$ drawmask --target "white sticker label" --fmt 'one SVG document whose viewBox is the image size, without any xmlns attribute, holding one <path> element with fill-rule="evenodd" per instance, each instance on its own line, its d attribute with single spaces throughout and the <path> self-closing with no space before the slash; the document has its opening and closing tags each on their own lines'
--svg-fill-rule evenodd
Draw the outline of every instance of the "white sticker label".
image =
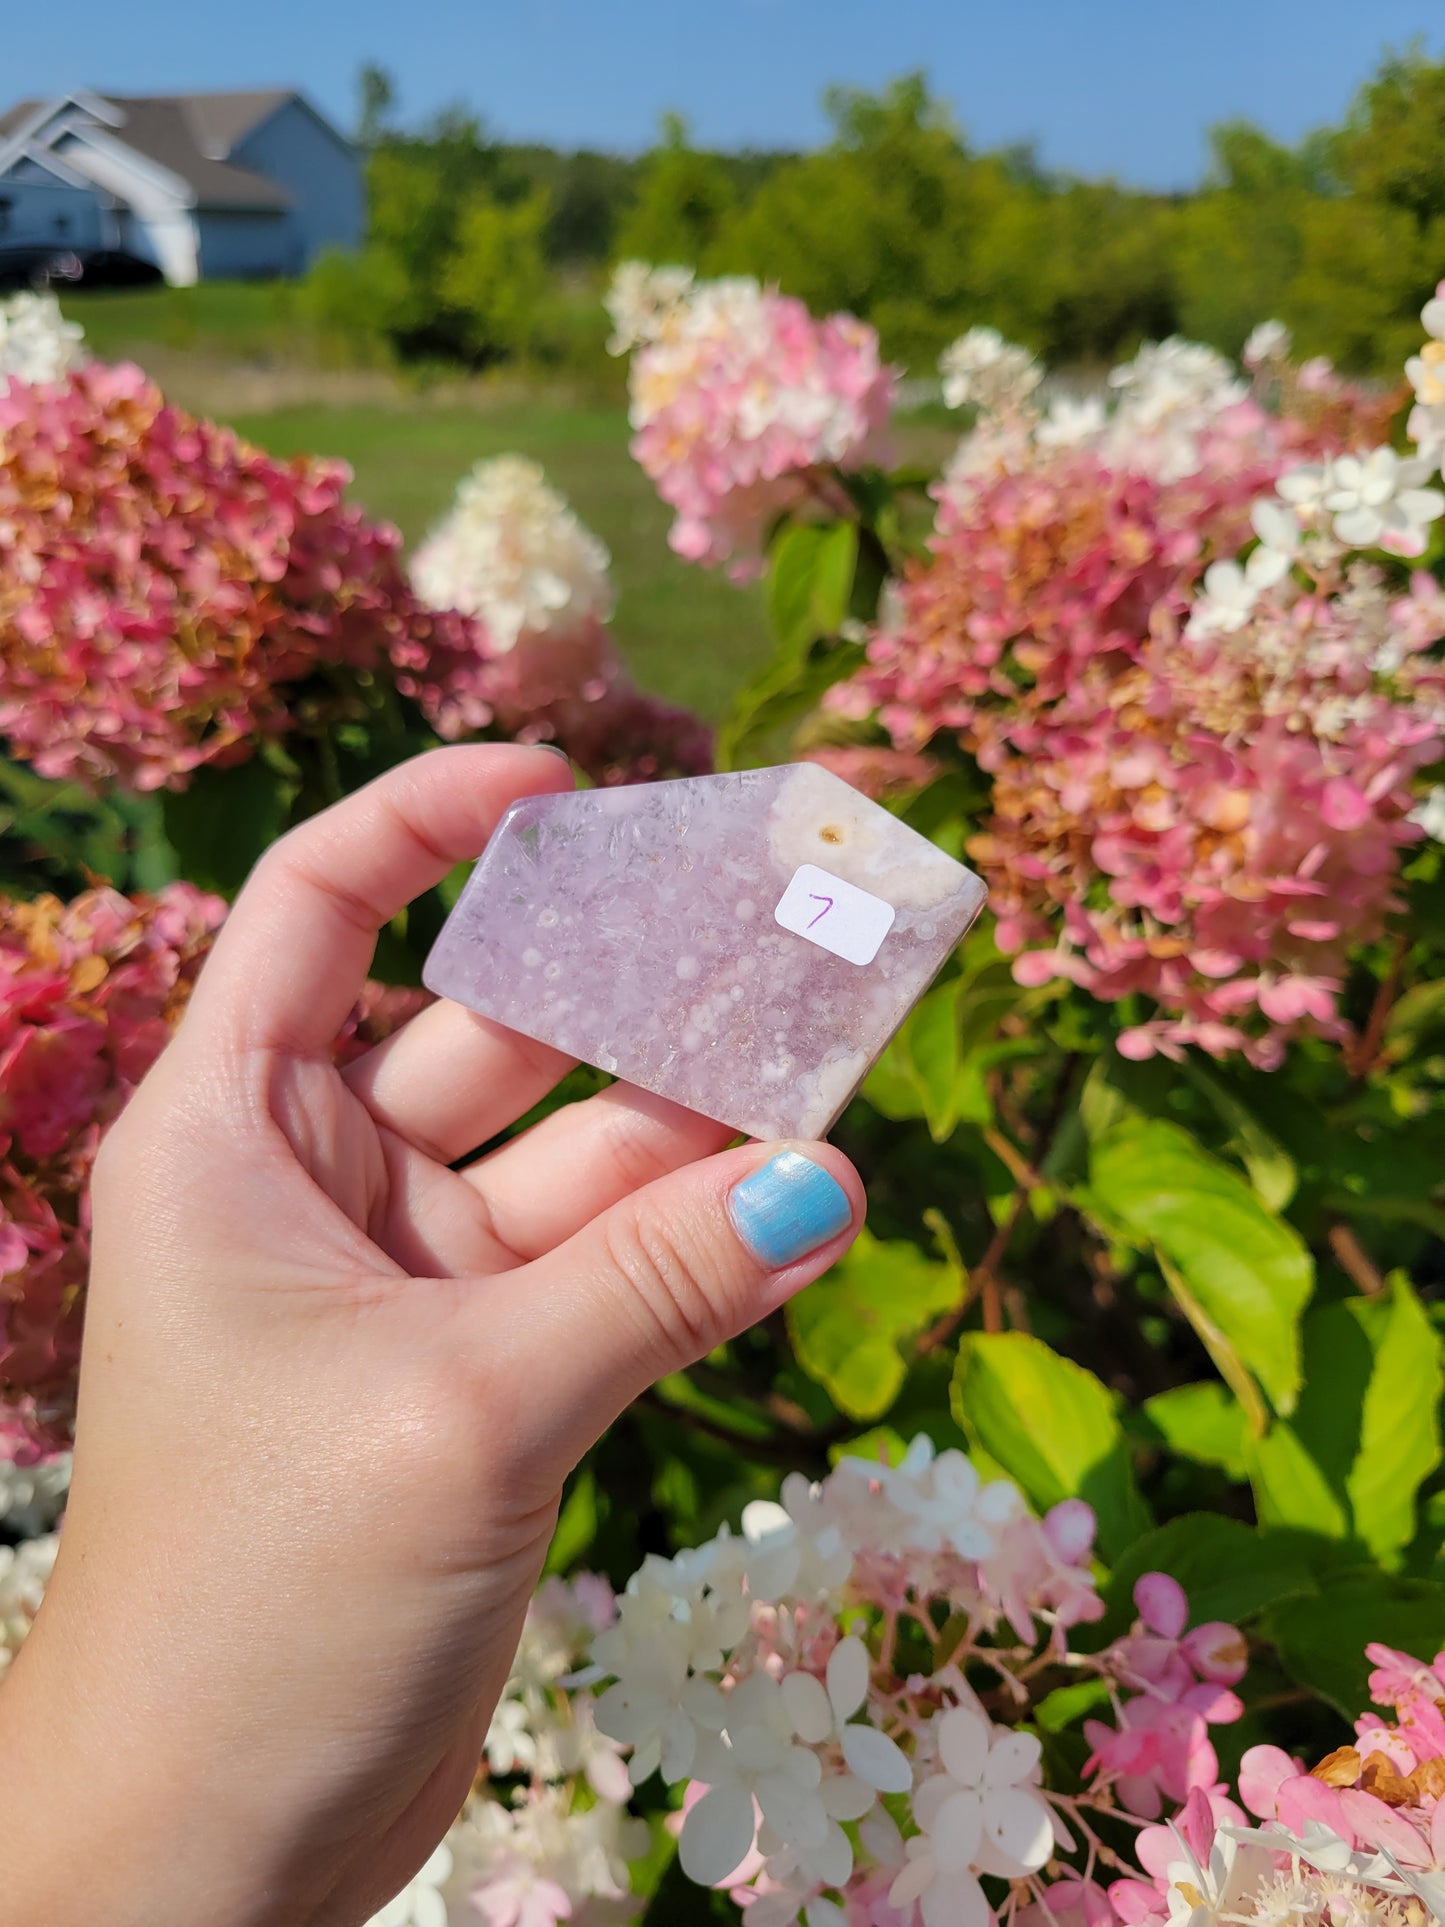
<svg viewBox="0 0 1445 1927">
<path fill-rule="evenodd" d="M 873 962 L 897 915 L 893 905 L 809 863 L 798 868 L 774 911 L 775 921 L 783 928 L 858 966 Z"/>
</svg>

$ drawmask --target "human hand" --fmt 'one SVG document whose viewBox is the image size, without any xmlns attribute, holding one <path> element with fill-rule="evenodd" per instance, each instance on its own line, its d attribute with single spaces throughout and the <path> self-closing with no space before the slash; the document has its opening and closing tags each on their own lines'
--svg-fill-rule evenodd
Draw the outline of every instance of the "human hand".
<svg viewBox="0 0 1445 1927">
<path fill-rule="evenodd" d="M 730 1130 L 621 1084 L 558 1113 L 478 1162 L 450 1168 L 530 1108 L 570 1066 L 562 1055 L 442 1001 L 340 1073 L 329 1050 L 366 975 L 377 930 L 482 843 L 512 799 L 568 786 L 566 763 L 539 749 L 473 745 L 418 757 L 285 837 L 260 863 L 222 931 L 179 1032 L 101 1148 L 93 1189 L 95 1230 L 72 1493 L 54 1581 L 0 1696 L 0 1755 L 7 1789 L 0 1871 L 8 1918 L 64 1927 L 363 1922 L 426 1860 L 465 1797 L 550 1539 L 564 1476 L 632 1397 L 771 1311 L 839 1256 L 863 1218 L 857 1174 L 830 1146 L 723 1148 Z"/>
</svg>

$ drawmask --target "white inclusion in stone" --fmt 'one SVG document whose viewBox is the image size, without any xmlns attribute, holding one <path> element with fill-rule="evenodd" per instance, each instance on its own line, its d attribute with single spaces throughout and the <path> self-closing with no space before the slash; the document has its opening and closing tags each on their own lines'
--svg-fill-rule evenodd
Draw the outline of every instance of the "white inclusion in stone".
<svg viewBox="0 0 1445 1927">
<path fill-rule="evenodd" d="M 498 1022 L 756 1138 L 820 1137 L 980 910 L 986 893 L 978 879 L 903 823 L 816 765 L 522 798 L 503 817 L 427 961 L 427 987 Z M 773 922 L 770 912 L 806 862 L 898 908 L 897 921 L 871 962 L 854 963 Z M 557 991 L 540 971 L 560 965 Z"/>
<path fill-rule="evenodd" d="M 681 981 L 691 981 L 696 979 L 700 973 L 701 967 L 697 958 L 690 956 L 683 956 L 678 959 L 675 967 L 676 975 Z"/>
</svg>

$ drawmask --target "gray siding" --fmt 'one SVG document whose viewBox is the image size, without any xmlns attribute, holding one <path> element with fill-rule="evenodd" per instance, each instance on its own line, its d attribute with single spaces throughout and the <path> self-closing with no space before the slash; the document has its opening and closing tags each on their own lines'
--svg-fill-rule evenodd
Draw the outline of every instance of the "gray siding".
<svg viewBox="0 0 1445 1927">
<path fill-rule="evenodd" d="M 24 180 L 9 176 L 0 180 L 0 251 L 10 247 L 53 246 L 58 250 L 75 247 L 87 248 L 113 245 L 114 224 L 93 190 L 71 187 L 52 179 Z"/>
<path fill-rule="evenodd" d="M 321 122 L 301 101 L 291 100 L 239 143 L 228 158 L 280 184 L 292 197 L 293 206 L 287 218 L 293 240 L 294 263 L 286 272 L 300 273 L 328 246 L 359 247 L 364 235 L 366 212 L 362 159 L 356 150 Z M 206 264 L 206 274 L 229 272 Z"/>
<path fill-rule="evenodd" d="M 201 279 L 282 278 L 298 274 L 305 268 L 301 240 L 290 214 L 239 210 L 201 210 L 194 216 L 199 238 L 199 271 Z"/>
</svg>

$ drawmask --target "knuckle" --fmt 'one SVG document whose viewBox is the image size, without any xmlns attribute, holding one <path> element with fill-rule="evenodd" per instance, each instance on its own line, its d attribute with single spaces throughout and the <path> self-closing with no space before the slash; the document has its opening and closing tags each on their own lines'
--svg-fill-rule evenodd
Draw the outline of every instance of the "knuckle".
<svg viewBox="0 0 1445 1927">
<path fill-rule="evenodd" d="M 628 1214 L 607 1224 L 605 1239 L 608 1262 L 625 1287 L 629 1302 L 650 1327 L 659 1356 L 699 1358 L 719 1343 L 721 1321 L 698 1253 L 676 1227 L 654 1217 Z"/>
</svg>

